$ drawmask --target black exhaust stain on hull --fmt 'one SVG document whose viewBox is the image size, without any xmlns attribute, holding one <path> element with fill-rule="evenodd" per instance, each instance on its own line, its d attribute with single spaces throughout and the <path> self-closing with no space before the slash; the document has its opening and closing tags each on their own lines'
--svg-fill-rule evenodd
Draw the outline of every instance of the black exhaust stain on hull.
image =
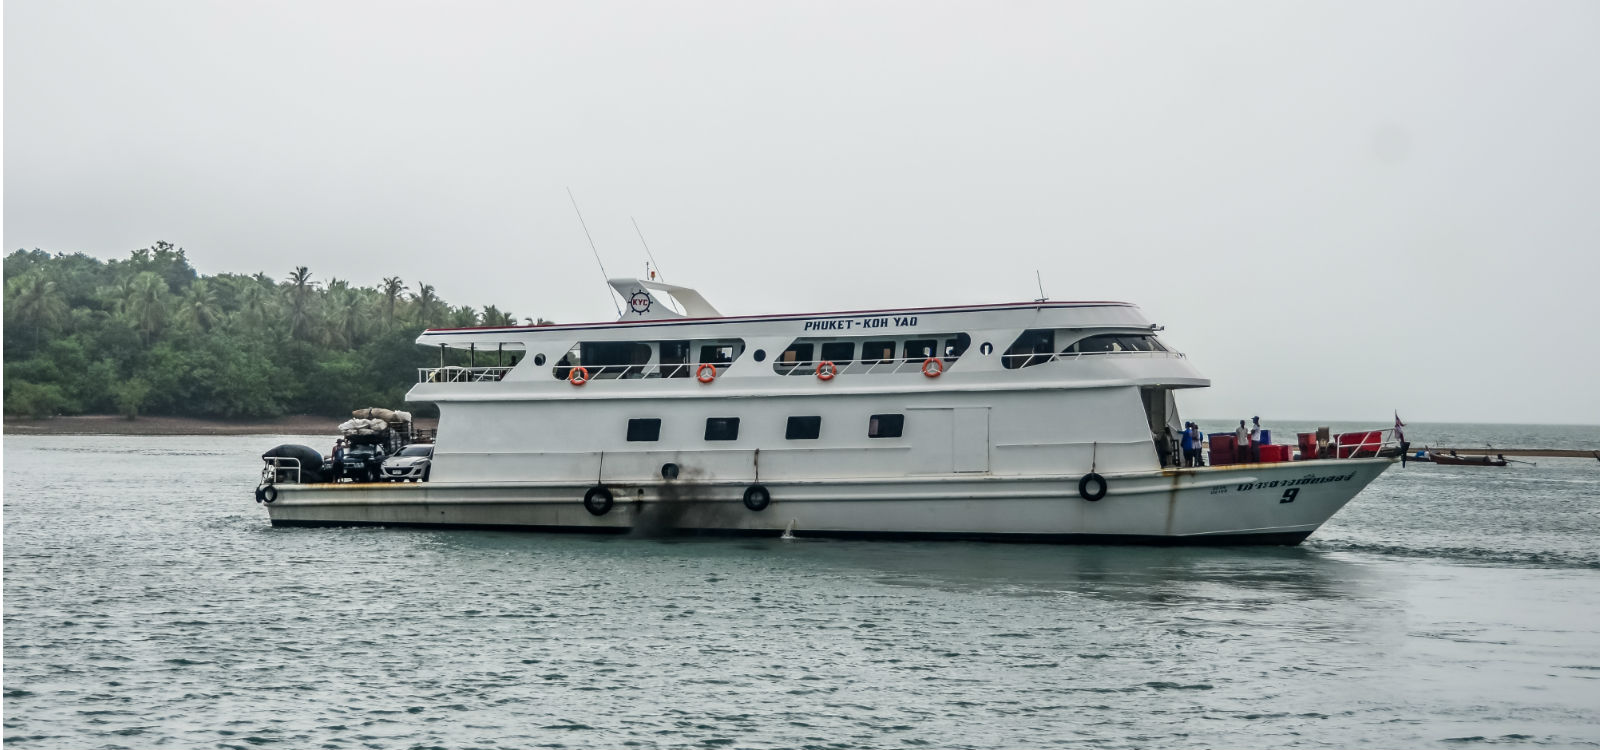
<svg viewBox="0 0 1600 750">
<path fill-rule="evenodd" d="M 653 503 L 635 499 L 635 516 L 630 536 L 641 538 L 665 538 L 695 533 L 698 529 L 718 527 L 735 520 L 728 517 L 731 504 L 712 500 L 710 487 L 696 481 L 700 472 L 686 468 L 681 471 L 678 479 L 665 481 L 657 486 L 657 499 Z"/>
</svg>

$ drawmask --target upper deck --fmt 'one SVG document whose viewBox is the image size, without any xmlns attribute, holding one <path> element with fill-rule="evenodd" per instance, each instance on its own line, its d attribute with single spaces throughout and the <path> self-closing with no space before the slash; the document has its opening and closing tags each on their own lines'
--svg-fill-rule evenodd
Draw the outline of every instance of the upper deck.
<svg viewBox="0 0 1600 750">
<path fill-rule="evenodd" d="M 1209 386 L 1182 356 L 1155 337 L 1157 330 L 1134 305 L 1121 302 L 1034 302 L 723 317 L 693 290 L 625 278 L 611 283 L 630 304 L 621 320 L 605 323 L 430 329 L 416 341 L 440 349 L 440 367 L 420 370 L 418 384 L 407 398 L 424 401 L 626 397 L 766 395 L 783 392 L 819 393 L 819 385 L 833 392 L 983 388 L 994 389 L 1123 385 Z"/>
</svg>

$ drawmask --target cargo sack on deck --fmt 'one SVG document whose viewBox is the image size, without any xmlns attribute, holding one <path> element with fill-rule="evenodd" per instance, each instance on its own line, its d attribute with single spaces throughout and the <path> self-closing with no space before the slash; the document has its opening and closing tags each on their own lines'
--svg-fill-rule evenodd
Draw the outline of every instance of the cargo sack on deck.
<svg viewBox="0 0 1600 750">
<path fill-rule="evenodd" d="M 369 408 L 359 409 L 352 412 L 352 416 L 358 419 L 374 419 L 384 421 L 385 423 L 395 421 L 396 411 L 378 407 L 367 407 Z"/>
</svg>

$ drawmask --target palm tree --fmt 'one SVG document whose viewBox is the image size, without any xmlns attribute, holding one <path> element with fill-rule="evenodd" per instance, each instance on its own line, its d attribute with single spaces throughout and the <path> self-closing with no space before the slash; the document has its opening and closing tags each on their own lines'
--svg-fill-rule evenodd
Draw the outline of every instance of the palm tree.
<svg viewBox="0 0 1600 750">
<path fill-rule="evenodd" d="M 400 297 L 407 291 L 407 287 L 399 277 L 385 277 L 380 290 L 384 297 L 385 327 L 392 326 L 394 321 L 396 304 Z"/>
<path fill-rule="evenodd" d="M 287 279 L 290 302 L 290 333 L 292 337 L 300 338 L 305 336 L 307 327 L 310 322 L 310 310 L 315 283 L 310 280 L 311 274 L 307 266 L 297 266 Z"/>
<path fill-rule="evenodd" d="M 57 328 L 71 314 L 64 296 L 54 280 L 48 279 L 42 273 L 34 272 L 12 278 L 6 285 L 5 296 L 7 322 L 13 320 L 32 329 L 35 347 L 39 346 L 44 330 Z"/>
<path fill-rule="evenodd" d="M 125 307 L 126 312 L 139 330 L 144 343 L 149 344 L 152 337 L 161 330 L 167 320 L 168 310 L 168 293 L 166 281 L 153 271 L 143 271 L 134 277 L 130 285 L 128 298 Z"/>
<path fill-rule="evenodd" d="M 434 309 L 438 303 L 433 285 L 419 284 L 418 290 L 414 297 L 416 304 L 416 317 L 415 322 L 420 325 L 431 326 L 434 321 Z"/>
<path fill-rule="evenodd" d="M 258 326 L 264 326 L 270 319 L 271 313 L 277 301 L 272 293 L 273 283 L 268 277 L 264 283 L 258 278 L 241 289 L 239 297 L 239 312 L 246 322 Z"/>
<path fill-rule="evenodd" d="M 449 309 L 449 316 L 450 324 L 454 327 L 469 327 L 479 325 L 479 320 L 476 310 L 470 306 L 463 305 Z"/>
<path fill-rule="evenodd" d="M 502 311 L 496 306 L 490 305 L 484 307 L 482 318 L 482 325 L 489 326 L 510 326 L 516 324 L 516 316 L 512 313 L 508 311 Z"/>
<path fill-rule="evenodd" d="M 209 332 L 222 318 L 222 310 L 215 292 L 203 278 L 192 282 L 179 306 L 178 318 L 186 323 L 191 324 L 203 331 Z"/>
</svg>

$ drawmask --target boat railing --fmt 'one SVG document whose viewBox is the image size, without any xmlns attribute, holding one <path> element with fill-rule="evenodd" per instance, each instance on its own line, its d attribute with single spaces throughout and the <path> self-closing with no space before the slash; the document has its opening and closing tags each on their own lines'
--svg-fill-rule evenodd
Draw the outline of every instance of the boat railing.
<svg viewBox="0 0 1600 750">
<path fill-rule="evenodd" d="M 418 383 L 496 382 L 503 379 L 513 368 L 508 366 L 485 367 L 444 366 L 446 367 L 418 368 Z"/>
<path fill-rule="evenodd" d="M 1111 351 L 1044 353 L 1030 353 L 1006 354 L 1001 356 L 1002 363 L 1008 369 L 1017 369 L 1038 365 L 1057 360 L 1077 360 L 1083 358 L 1107 356 L 1138 358 L 1185 358 L 1184 353 L 1172 351 L 1119 350 Z"/>
<path fill-rule="evenodd" d="M 265 464 L 262 471 L 262 484 L 269 485 L 283 483 L 301 483 L 301 464 L 299 459 L 291 457 L 264 457 Z"/>
<path fill-rule="evenodd" d="M 889 374 L 905 372 L 920 372 L 929 359 L 938 359 L 946 370 L 956 361 L 957 357 L 911 357 L 905 358 L 875 359 L 844 362 L 830 361 L 834 368 L 836 374 Z M 786 376 L 815 376 L 819 374 L 818 369 L 825 360 L 799 360 L 791 362 L 785 361 L 774 362 L 774 369 L 778 374 Z"/>
</svg>

